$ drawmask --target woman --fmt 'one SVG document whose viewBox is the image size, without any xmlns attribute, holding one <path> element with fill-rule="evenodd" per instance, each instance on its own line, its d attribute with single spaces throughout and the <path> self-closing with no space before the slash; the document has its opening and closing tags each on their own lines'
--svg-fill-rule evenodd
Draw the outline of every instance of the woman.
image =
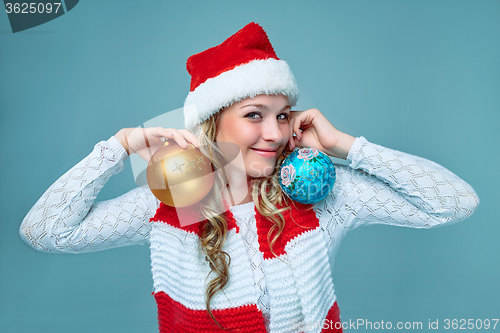
<svg viewBox="0 0 500 333">
<path fill-rule="evenodd" d="M 189 58 L 187 64 L 191 78 L 191 88 L 184 106 L 186 129 L 147 128 L 144 133 L 124 128 L 106 141 L 97 144 L 93 152 L 52 185 L 26 216 L 20 228 L 21 237 L 36 250 L 81 253 L 134 244 L 150 244 L 154 285 L 160 332 L 334 332 L 342 330 L 331 273 L 334 258 L 343 235 L 358 226 L 379 223 L 427 229 L 468 218 L 480 203 L 472 187 L 443 167 L 431 161 L 370 143 L 363 137 L 355 138 L 339 131 L 316 109 L 299 112 L 291 110 L 298 98 L 298 89 L 288 65 L 277 57 L 263 29 L 255 23 L 250 23 L 221 44 Z M 135 153 L 148 160 L 152 152 L 162 145 L 162 137 L 188 148 L 188 142 L 200 148 L 218 170 L 225 170 L 218 143 L 227 142 L 238 145 L 243 163 L 244 176 L 229 173 L 217 178 L 210 195 L 194 207 L 176 209 L 159 202 L 148 189 L 137 188 L 113 200 L 94 203 L 95 198 L 108 179 L 121 170 L 128 155 Z M 350 166 L 336 165 L 336 185 L 325 199 L 313 206 L 293 202 L 282 193 L 278 180 L 280 164 L 285 154 L 296 148 L 312 147 L 331 156 L 347 160 Z M 235 188 L 248 190 L 235 202 L 231 190 Z"/>
</svg>

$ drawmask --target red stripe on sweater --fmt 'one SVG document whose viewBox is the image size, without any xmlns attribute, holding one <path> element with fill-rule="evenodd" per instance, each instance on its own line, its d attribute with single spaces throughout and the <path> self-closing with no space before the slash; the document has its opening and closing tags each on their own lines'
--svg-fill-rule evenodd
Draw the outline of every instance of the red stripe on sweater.
<svg viewBox="0 0 500 333">
<path fill-rule="evenodd" d="M 197 333 L 201 332 L 214 333 L 227 332 L 250 333 L 265 333 L 266 329 L 263 319 L 262 313 L 255 304 L 247 305 L 234 308 L 212 310 L 212 313 L 221 326 L 229 330 L 224 330 L 217 326 L 206 310 L 193 310 L 186 307 L 182 304 L 173 300 L 165 292 L 159 292 L 154 294 L 155 299 L 158 307 L 158 317 L 160 333 Z"/>
<path fill-rule="evenodd" d="M 159 208 L 158 208 L 154 217 L 150 218 L 149 222 L 163 222 L 177 228 L 197 234 L 200 238 L 202 236 L 203 228 L 208 221 L 208 220 L 204 218 L 200 208 L 198 204 L 187 207 L 177 208 L 169 206 L 161 202 Z M 226 206 L 226 211 L 221 215 L 226 220 L 228 227 L 228 231 L 234 228 L 238 232 L 240 231 L 232 214 Z M 194 222 L 186 224 L 186 221 L 194 221 Z M 179 222 L 183 220 L 183 225 Z"/>
<path fill-rule="evenodd" d="M 273 246 L 273 250 L 278 256 L 285 254 L 285 246 L 294 238 L 303 233 L 319 227 L 319 221 L 311 205 L 294 202 L 294 204 L 290 203 L 290 208 L 282 213 L 285 219 L 285 225 L 282 233 Z M 202 215 L 199 205 L 194 205 L 189 207 L 179 208 L 171 207 L 161 202 L 156 212 L 155 216 L 150 219 L 150 222 L 163 222 L 180 229 L 194 233 L 201 237 L 204 225 L 208 222 Z M 267 239 L 269 231 L 273 224 L 267 218 L 260 214 L 255 206 L 257 232 L 258 234 L 259 249 L 263 254 L 264 259 L 269 259 L 274 258 Z M 235 229 L 239 233 L 239 228 L 232 214 L 225 203 L 226 211 L 221 215 L 226 221 L 228 226 L 228 230 Z M 195 223 L 189 224 L 182 226 L 179 220 L 186 221 L 202 221 Z"/>
<path fill-rule="evenodd" d="M 294 204 L 290 203 L 289 207 L 291 208 L 282 213 L 285 220 L 285 225 L 284 229 L 276 241 L 273 246 L 273 250 L 278 256 L 285 253 L 285 246 L 294 238 L 303 233 L 319 227 L 319 221 L 311 205 L 302 204 L 294 201 Z M 272 222 L 258 212 L 257 208 L 255 208 L 256 214 L 257 231 L 259 244 L 259 249 L 263 254 L 264 259 L 270 259 L 275 257 L 271 251 L 268 241 L 268 233 L 272 226 Z M 271 241 L 275 234 L 274 230 L 270 238 Z"/>
<path fill-rule="evenodd" d="M 340 312 L 336 301 L 329 311 L 324 321 L 323 326 L 321 333 L 342 333 L 342 324 L 340 320 Z"/>
</svg>

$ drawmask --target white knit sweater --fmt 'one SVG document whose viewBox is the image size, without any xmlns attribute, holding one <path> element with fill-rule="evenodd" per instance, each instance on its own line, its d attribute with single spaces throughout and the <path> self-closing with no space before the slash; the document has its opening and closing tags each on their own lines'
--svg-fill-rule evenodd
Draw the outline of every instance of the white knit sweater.
<svg viewBox="0 0 500 333">
<path fill-rule="evenodd" d="M 355 140 L 347 158 L 350 166 L 336 165 L 336 182 L 333 190 L 327 198 L 315 206 L 314 212 L 319 221 L 319 227 L 326 249 L 327 259 L 332 267 L 340 241 L 347 231 L 359 226 L 378 223 L 419 228 L 428 228 L 455 222 L 469 217 L 477 207 L 479 200 L 472 187 L 448 170 L 431 161 L 374 144 L 361 137 Z M 128 155 L 116 138 L 112 136 L 109 140 L 98 142 L 90 154 L 56 181 L 40 198 L 26 216 L 20 227 L 20 234 L 23 240 L 37 250 L 49 252 L 83 253 L 136 244 L 151 244 L 153 263 L 157 246 L 151 243 L 151 235 L 169 227 L 148 221 L 155 215 L 160 203 L 148 189 L 138 187 L 115 199 L 99 202 L 94 202 L 97 195 L 110 177 L 122 170 Z M 260 251 L 253 203 L 231 207 L 231 212 L 235 218 L 253 276 L 254 293 L 250 300 L 257 305 L 264 317 L 267 330 L 274 332 L 293 332 L 289 325 L 269 320 L 273 312 L 269 288 L 274 288 L 275 281 L 266 281 L 266 275 L 281 263 L 273 261 L 272 267 L 265 268 L 262 252 Z M 159 278 L 155 281 L 155 291 L 161 290 Z M 306 236 L 302 243 L 294 246 L 307 246 L 308 241 Z M 332 289 L 329 304 L 336 300 Z M 213 302 L 216 309 L 220 298 L 214 297 Z M 306 320 L 307 314 L 302 314 L 296 318 Z M 155 279 L 155 268 L 153 264 L 153 279 Z"/>
</svg>

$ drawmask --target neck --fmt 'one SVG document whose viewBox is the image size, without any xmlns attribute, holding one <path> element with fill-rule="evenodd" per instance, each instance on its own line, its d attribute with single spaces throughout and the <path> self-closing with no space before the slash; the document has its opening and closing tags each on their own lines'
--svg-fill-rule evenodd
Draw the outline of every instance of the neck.
<svg viewBox="0 0 500 333">
<path fill-rule="evenodd" d="M 245 168 L 243 159 L 240 154 L 232 160 L 232 162 L 227 164 L 224 168 L 225 173 L 227 177 L 228 185 L 222 194 L 227 204 L 230 207 L 250 202 L 252 201 L 252 195 L 251 191 L 252 187 L 252 178 L 247 175 Z"/>
<path fill-rule="evenodd" d="M 252 183 L 251 178 L 236 178 L 237 179 L 229 179 L 229 184 L 223 192 L 223 196 L 225 201 L 230 207 L 243 204 L 248 203 L 253 201 L 252 196 Z"/>
</svg>

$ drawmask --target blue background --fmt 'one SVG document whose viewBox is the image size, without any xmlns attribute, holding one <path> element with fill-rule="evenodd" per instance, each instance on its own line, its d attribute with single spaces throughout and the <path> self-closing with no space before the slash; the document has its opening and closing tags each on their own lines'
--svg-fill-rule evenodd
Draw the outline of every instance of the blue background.
<svg viewBox="0 0 500 333">
<path fill-rule="evenodd" d="M 338 254 L 333 274 L 342 320 L 399 321 L 421 321 L 426 329 L 429 320 L 438 320 L 442 329 L 444 319 L 491 319 L 500 317 L 500 259 L 498 201 L 500 98 L 500 1 L 316 1 L 252 1 L 237 4 L 231 1 L 86 1 L 56 20 L 13 35 L 6 13 L 0 11 L 0 93 L 2 160 L 0 247 L 0 332 L 158 332 L 148 246 L 133 246 L 80 255 L 48 254 L 35 251 L 21 241 L 18 232 L 21 221 L 43 192 L 59 177 L 91 152 L 94 145 L 125 127 L 135 127 L 156 116 L 181 107 L 189 89 L 189 76 L 184 66 L 188 56 L 218 44 L 253 20 L 265 28 L 279 57 L 289 62 L 302 93 L 296 110 L 319 108 L 338 129 L 354 136 L 364 136 L 371 142 L 431 159 L 453 171 L 474 187 L 482 203 L 470 219 L 451 226 L 428 230 L 381 226 L 361 227 L 346 236 Z M 112 199 L 136 187 L 128 161 L 125 170 L 110 179 L 96 200 Z"/>
</svg>

